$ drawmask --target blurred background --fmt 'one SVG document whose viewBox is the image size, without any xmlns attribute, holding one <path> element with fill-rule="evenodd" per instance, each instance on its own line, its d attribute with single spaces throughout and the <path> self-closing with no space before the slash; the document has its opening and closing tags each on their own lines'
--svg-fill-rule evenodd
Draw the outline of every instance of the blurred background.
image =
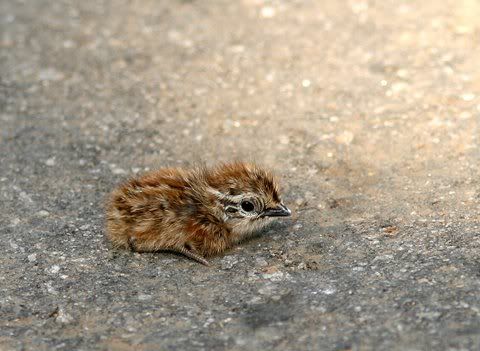
<svg viewBox="0 0 480 351">
<path fill-rule="evenodd" d="M 2 264 L 0 310 L 6 317 L 0 324 L 0 348 L 69 349 L 76 348 L 153 349 L 157 346 L 205 349 L 354 349 L 474 349 L 479 347 L 479 240 L 480 0 L 440 1 L 347 0 L 335 1 L 241 1 L 149 0 L 53 1 L 0 1 L 0 211 Z M 254 160 L 275 170 L 282 180 L 286 202 L 294 211 L 293 219 L 213 262 L 220 270 L 207 270 L 171 255 L 139 255 L 112 252 L 103 238 L 103 204 L 107 193 L 124 178 L 157 167 L 238 159 Z"/>
</svg>

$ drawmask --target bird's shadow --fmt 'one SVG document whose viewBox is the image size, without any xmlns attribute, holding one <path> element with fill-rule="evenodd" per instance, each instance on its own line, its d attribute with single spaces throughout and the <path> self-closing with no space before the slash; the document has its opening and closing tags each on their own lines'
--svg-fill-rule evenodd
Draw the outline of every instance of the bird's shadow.
<svg viewBox="0 0 480 351">
<path fill-rule="evenodd" d="M 241 242 L 245 243 L 249 243 L 247 242 L 258 240 L 263 238 L 267 239 L 272 236 L 276 234 L 282 234 L 282 233 L 286 234 L 289 227 L 291 227 L 292 223 L 291 221 L 276 221 L 259 231 L 254 233 L 246 238 L 246 239 Z"/>
</svg>

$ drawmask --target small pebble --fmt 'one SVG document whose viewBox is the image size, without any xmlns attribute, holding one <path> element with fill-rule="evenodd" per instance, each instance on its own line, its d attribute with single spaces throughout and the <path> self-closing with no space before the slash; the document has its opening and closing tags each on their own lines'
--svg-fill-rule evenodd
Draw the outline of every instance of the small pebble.
<svg viewBox="0 0 480 351">
<path fill-rule="evenodd" d="M 41 210 L 37 212 L 37 215 L 40 217 L 46 217 L 50 215 L 51 214 L 47 211 L 45 210 Z"/>
<path fill-rule="evenodd" d="M 389 261 L 393 259 L 393 255 L 388 255 L 389 254 L 385 255 L 381 255 L 377 256 L 373 259 L 373 262 L 384 261 Z"/>
<path fill-rule="evenodd" d="M 468 119 L 469 119 L 473 116 L 472 115 L 471 113 L 467 111 L 464 111 L 460 113 L 459 118 L 463 120 Z"/>
<path fill-rule="evenodd" d="M 391 89 L 394 93 L 398 93 L 405 90 L 409 87 L 409 84 L 405 82 L 397 82 L 392 84 Z"/>
<path fill-rule="evenodd" d="M 234 256 L 227 256 L 221 260 L 221 268 L 225 270 L 228 270 L 234 267 L 234 265 L 238 263 L 238 259 Z"/>
<path fill-rule="evenodd" d="M 295 200 L 295 204 L 299 207 L 305 205 L 307 203 L 306 199 L 300 198 L 299 198 Z"/>
<path fill-rule="evenodd" d="M 256 258 L 256 265 L 262 267 L 267 266 L 268 264 L 268 262 L 263 258 Z"/>
<path fill-rule="evenodd" d="M 343 132 L 339 134 L 336 138 L 337 143 L 346 145 L 350 145 L 352 142 L 354 138 L 354 134 L 352 132 L 348 131 L 343 131 Z M 329 156 L 327 157 L 332 157 L 330 156 Z"/>
<path fill-rule="evenodd" d="M 151 300 L 152 298 L 152 296 L 147 294 L 139 294 L 138 296 L 138 300 L 143 301 Z"/>
<path fill-rule="evenodd" d="M 265 6 L 264 8 L 263 6 L 260 12 L 260 13 L 263 18 L 273 18 L 276 14 L 276 12 L 274 8 L 270 6 Z"/>
<path fill-rule="evenodd" d="M 400 78 L 406 79 L 407 78 L 409 74 L 408 70 L 404 69 L 399 69 L 396 73 L 396 75 Z"/>
<path fill-rule="evenodd" d="M 296 223 L 293 227 L 294 230 L 298 230 L 302 228 L 304 226 L 302 224 L 298 223 L 297 225 Z"/>
<path fill-rule="evenodd" d="M 63 43 L 63 47 L 66 48 L 71 48 L 75 47 L 75 42 L 71 40 L 65 40 Z"/>
<path fill-rule="evenodd" d="M 262 276 L 264 279 L 268 279 L 272 281 L 279 281 L 283 280 L 285 275 L 284 273 L 280 271 L 276 271 L 276 272 L 262 274 Z"/>
<path fill-rule="evenodd" d="M 56 322 L 64 324 L 71 323 L 69 322 L 73 321 L 73 317 L 67 313 L 61 308 L 58 311 L 57 317 L 55 319 Z"/>
<path fill-rule="evenodd" d="M 45 282 L 46 289 L 47 287 L 47 292 L 51 294 L 56 295 L 58 294 L 58 291 L 52 286 L 52 282 L 47 282 L 46 284 Z"/>
<path fill-rule="evenodd" d="M 45 161 L 45 165 L 49 166 L 50 167 L 54 166 L 55 164 L 55 157 L 52 157 L 50 158 Z"/>
<path fill-rule="evenodd" d="M 124 169 L 120 168 L 113 168 L 112 171 L 113 174 L 119 175 L 123 175 L 127 173 Z"/>
<path fill-rule="evenodd" d="M 323 289 L 321 292 L 326 295 L 333 295 L 336 291 L 336 289 L 332 287 L 328 287 L 328 288 Z"/>
<path fill-rule="evenodd" d="M 300 262 L 297 267 L 297 269 L 302 269 L 300 270 L 306 269 L 306 263 L 304 262 Z"/>
<path fill-rule="evenodd" d="M 475 98 L 475 94 L 471 93 L 465 93 L 461 95 L 461 98 L 465 101 L 473 101 Z"/>
<path fill-rule="evenodd" d="M 50 273 L 55 274 L 59 272 L 60 271 L 60 267 L 57 265 L 53 265 L 49 270 Z"/>
<path fill-rule="evenodd" d="M 210 318 L 212 317 L 208 318 L 207 320 L 203 325 L 204 328 L 208 327 L 208 326 L 214 322 L 214 318 Z"/>
<path fill-rule="evenodd" d="M 286 135 L 281 135 L 279 138 L 280 144 L 285 145 L 289 144 L 289 137 Z"/>
<path fill-rule="evenodd" d="M 58 81 L 63 79 L 65 75 L 61 72 L 53 68 L 47 68 L 45 69 L 41 69 L 38 74 L 38 76 L 39 80 L 44 81 Z"/>
</svg>

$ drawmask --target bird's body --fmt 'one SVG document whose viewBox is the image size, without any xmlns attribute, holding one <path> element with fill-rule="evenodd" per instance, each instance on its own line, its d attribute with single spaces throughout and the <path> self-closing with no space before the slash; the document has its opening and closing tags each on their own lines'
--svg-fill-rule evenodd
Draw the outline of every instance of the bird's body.
<svg viewBox="0 0 480 351">
<path fill-rule="evenodd" d="M 276 180 L 269 172 L 254 165 L 242 163 L 222 164 L 212 169 L 201 167 L 191 169 L 175 168 L 165 168 L 150 172 L 138 178 L 133 178 L 114 190 L 107 207 L 107 235 L 115 246 L 146 252 L 168 250 L 179 252 L 204 264 L 209 264 L 203 257 L 215 255 L 222 252 L 268 224 L 272 216 L 287 216 L 291 213 L 280 201 Z"/>
</svg>

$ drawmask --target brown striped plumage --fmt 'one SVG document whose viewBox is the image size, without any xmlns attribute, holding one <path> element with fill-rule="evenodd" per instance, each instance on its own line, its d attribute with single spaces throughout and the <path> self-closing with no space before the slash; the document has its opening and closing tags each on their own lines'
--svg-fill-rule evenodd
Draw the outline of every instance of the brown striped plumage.
<svg viewBox="0 0 480 351">
<path fill-rule="evenodd" d="M 211 169 L 200 167 L 187 170 L 182 168 L 165 168 L 150 172 L 140 177 L 131 179 L 113 191 L 107 207 L 107 235 L 116 247 L 130 248 L 142 252 L 169 250 L 181 253 L 204 264 L 208 264 L 204 257 L 220 253 L 262 228 L 275 216 L 289 216 L 290 212 L 281 201 L 276 180 L 271 173 L 255 165 L 243 163 L 221 164 Z"/>
</svg>

